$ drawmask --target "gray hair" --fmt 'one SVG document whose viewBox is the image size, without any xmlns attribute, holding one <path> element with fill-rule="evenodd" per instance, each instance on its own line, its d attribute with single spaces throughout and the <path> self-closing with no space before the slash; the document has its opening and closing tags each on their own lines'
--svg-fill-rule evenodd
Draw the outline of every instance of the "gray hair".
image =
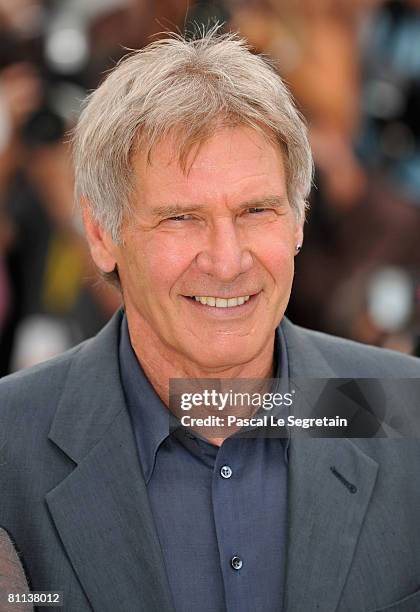
<svg viewBox="0 0 420 612">
<path fill-rule="evenodd" d="M 141 50 L 130 53 L 112 71 L 95 92 L 89 96 L 74 133 L 74 153 L 77 201 L 85 197 L 96 220 L 118 242 L 122 221 L 130 211 L 130 197 L 133 187 L 131 155 L 143 146 L 149 157 L 153 146 L 174 132 L 179 146 L 179 160 L 184 170 L 188 153 L 196 146 L 208 139 L 217 127 L 228 125 L 245 125 L 259 131 L 281 146 L 284 152 L 289 201 L 299 221 L 304 219 L 307 198 L 311 187 L 313 163 L 305 125 L 284 83 L 266 59 L 250 52 L 244 40 L 234 33 L 220 34 L 218 25 L 190 40 L 178 35 L 154 42 Z"/>
</svg>

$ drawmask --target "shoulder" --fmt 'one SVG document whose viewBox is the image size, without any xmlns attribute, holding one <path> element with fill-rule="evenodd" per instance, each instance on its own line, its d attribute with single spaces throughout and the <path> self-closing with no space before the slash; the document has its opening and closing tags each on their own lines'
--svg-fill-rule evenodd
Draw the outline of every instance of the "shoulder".
<svg viewBox="0 0 420 612">
<path fill-rule="evenodd" d="M 36 429 L 48 428 L 59 405 L 70 398 L 75 409 L 83 397 L 89 402 L 97 388 L 104 388 L 118 381 L 118 339 L 122 313 L 118 311 L 100 332 L 95 337 L 88 339 L 66 352 L 48 361 L 5 377 L 0 380 L 0 436 L 8 432 L 9 440 L 15 430 L 19 438 Z"/>
<path fill-rule="evenodd" d="M 298 352 L 300 357 L 306 360 L 306 364 L 309 368 L 309 360 L 315 368 L 316 361 L 322 359 L 337 377 L 384 378 L 420 378 L 420 359 L 391 350 L 371 346 L 300 327 L 285 319 L 283 324 L 289 352 Z"/>
<path fill-rule="evenodd" d="M 22 417 L 30 416 L 34 417 L 45 416 L 56 408 L 66 380 L 71 364 L 86 342 L 84 342 L 52 359 L 35 366 L 4 377 L 0 381 L 0 422 L 4 428 L 10 426 Z"/>
<path fill-rule="evenodd" d="M 77 383 L 80 387 L 88 380 L 93 384 L 101 382 L 102 377 L 101 372 L 104 371 L 104 365 L 114 361 L 118 350 L 118 339 L 122 315 L 121 311 L 118 311 L 97 335 L 80 343 L 71 349 L 54 358 L 33 367 L 23 370 L 0 379 L 0 417 L 1 419 L 4 405 L 17 404 L 21 405 L 27 402 L 33 406 L 38 403 L 51 404 L 62 392 L 72 366 L 76 366 L 77 378 L 71 382 L 73 388 Z"/>
</svg>

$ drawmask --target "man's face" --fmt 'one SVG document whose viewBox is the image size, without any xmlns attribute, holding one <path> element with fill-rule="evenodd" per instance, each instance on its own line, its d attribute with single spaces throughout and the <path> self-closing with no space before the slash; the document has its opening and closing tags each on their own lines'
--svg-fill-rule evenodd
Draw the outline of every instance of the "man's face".
<svg viewBox="0 0 420 612">
<path fill-rule="evenodd" d="M 286 180 L 281 151 L 257 132 L 245 127 L 219 129 L 201 148 L 184 173 L 179 164 L 174 141 L 169 140 L 156 146 L 148 163 L 144 154 L 137 154 L 133 159 L 136 187 L 132 203 L 134 214 L 122 225 L 122 246 L 115 252 L 131 334 L 177 364 L 214 372 L 251 362 L 273 343 L 274 331 L 282 317 L 288 302 L 293 278 L 295 247 L 302 240 L 302 228 L 297 223 L 287 198 Z"/>
</svg>

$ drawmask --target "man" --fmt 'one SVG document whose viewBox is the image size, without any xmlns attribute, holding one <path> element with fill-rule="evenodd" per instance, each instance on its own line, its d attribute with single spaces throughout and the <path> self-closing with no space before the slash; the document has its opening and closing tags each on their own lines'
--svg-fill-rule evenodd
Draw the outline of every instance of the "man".
<svg viewBox="0 0 420 612">
<path fill-rule="evenodd" d="M 101 273 L 120 284 L 124 307 L 97 337 L 45 364 L 5 379 L 0 386 L 1 412 L 0 524 L 12 537 L 24 563 L 32 590 L 62 590 L 65 611 L 217 611 L 358 612 L 385 609 L 399 612 L 420 609 L 420 489 L 418 482 L 420 447 L 416 440 L 370 439 L 311 439 L 241 434 L 229 436 L 226 429 L 199 432 L 181 425 L 170 412 L 170 379 L 213 379 L 222 385 L 237 379 L 278 380 L 282 384 L 297 377 L 326 379 L 355 378 L 420 377 L 418 360 L 297 328 L 284 318 L 293 279 L 294 258 L 302 246 L 305 203 L 311 184 L 312 162 L 305 129 L 282 81 L 262 58 L 252 55 L 238 37 L 211 32 L 189 43 L 179 37 L 157 42 L 122 61 L 87 102 L 75 134 L 76 183 L 92 257 Z"/>
</svg>

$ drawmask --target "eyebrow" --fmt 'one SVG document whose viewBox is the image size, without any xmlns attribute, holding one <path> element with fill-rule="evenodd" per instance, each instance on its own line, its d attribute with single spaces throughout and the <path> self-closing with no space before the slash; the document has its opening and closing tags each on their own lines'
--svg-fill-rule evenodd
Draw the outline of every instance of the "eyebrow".
<svg viewBox="0 0 420 612">
<path fill-rule="evenodd" d="M 166 205 L 155 207 L 152 212 L 153 216 L 158 218 L 176 216 L 203 210 L 209 206 L 205 205 L 193 204 L 189 205 L 178 203 Z M 236 207 L 240 210 L 251 208 L 268 208 L 283 209 L 288 203 L 287 196 L 270 195 L 268 196 L 260 197 L 245 201 Z"/>
</svg>

